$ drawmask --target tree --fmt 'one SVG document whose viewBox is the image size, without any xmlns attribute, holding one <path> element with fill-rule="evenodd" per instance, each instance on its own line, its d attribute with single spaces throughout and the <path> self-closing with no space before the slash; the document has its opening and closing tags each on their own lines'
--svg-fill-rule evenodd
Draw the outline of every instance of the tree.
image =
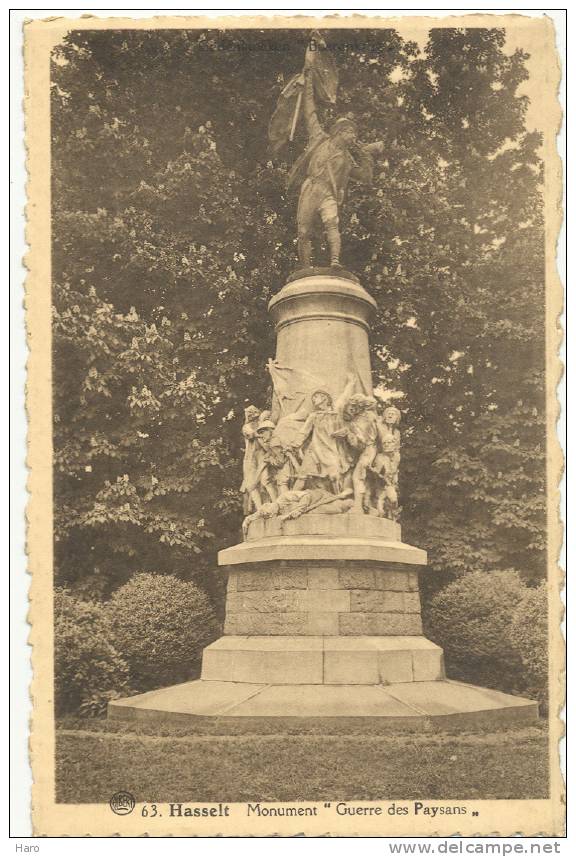
<svg viewBox="0 0 576 857">
<path fill-rule="evenodd" d="M 404 423 L 406 436 L 401 473 L 405 530 L 408 540 L 427 547 L 436 572 L 434 587 L 462 571 L 517 568 L 533 580 L 545 574 L 544 242 L 541 200 L 542 168 L 538 155 L 540 135 L 524 131 L 525 100 L 515 94 L 526 73 L 523 53 L 504 54 L 505 32 L 495 29 L 432 29 L 424 57 L 415 58 L 398 94 L 404 121 L 387 123 L 388 108 L 359 80 L 351 100 L 366 105 L 362 121 L 390 129 L 388 166 L 377 176 L 377 191 L 353 196 L 350 216 L 356 259 L 381 309 L 372 338 L 375 368 L 384 387 L 403 391 L 408 410 Z"/>
<path fill-rule="evenodd" d="M 55 422 L 57 571 L 61 581 L 107 594 L 137 570 L 204 576 L 215 566 L 215 552 L 240 536 L 241 418 L 248 401 L 264 407 L 269 394 L 264 364 L 275 348 L 265 304 L 295 266 L 295 203 L 284 194 L 285 178 L 301 139 L 274 164 L 266 147 L 266 127 L 279 91 L 301 63 L 307 31 L 73 31 L 53 55 L 53 222 Z M 438 581 L 471 570 L 516 568 L 536 580 L 544 569 L 544 283 L 539 136 L 524 129 L 525 102 L 515 91 L 526 74 L 523 54 L 506 55 L 502 30 L 433 30 L 424 54 L 394 31 L 330 31 L 341 72 L 341 110 L 353 109 L 366 140 L 384 138 L 387 148 L 371 189 L 355 189 L 344 210 L 345 261 L 377 300 L 379 310 L 371 340 L 375 382 L 404 395 L 402 487 L 405 539 L 428 548 Z"/>
<path fill-rule="evenodd" d="M 437 513 L 425 519 L 420 512 L 420 526 L 428 530 L 434 564 L 449 572 L 515 568 L 534 581 L 545 574 L 545 402 L 544 385 L 545 321 L 544 298 L 544 241 L 541 199 L 542 165 L 537 154 L 541 135 L 524 132 L 525 99 L 516 95 L 517 86 L 526 78 L 525 55 L 519 51 L 508 57 L 503 52 L 504 30 L 473 30 L 432 30 L 427 50 L 427 74 L 433 85 L 423 89 L 422 108 L 433 117 L 434 133 L 445 155 L 450 208 L 457 213 L 452 234 L 443 231 L 441 247 L 449 252 L 452 295 L 444 302 L 454 321 L 442 333 L 454 349 L 445 362 L 446 373 L 435 382 L 445 387 L 446 414 L 454 430 L 445 424 L 446 437 L 431 466 L 431 477 L 447 489 L 438 493 Z"/>
</svg>

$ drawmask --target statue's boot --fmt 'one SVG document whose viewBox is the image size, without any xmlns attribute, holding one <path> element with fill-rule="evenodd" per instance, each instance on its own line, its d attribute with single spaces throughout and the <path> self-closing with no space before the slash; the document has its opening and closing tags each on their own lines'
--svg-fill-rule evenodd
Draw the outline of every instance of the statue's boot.
<svg viewBox="0 0 576 857">
<path fill-rule="evenodd" d="M 326 236 L 330 253 L 330 263 L 331 267 L 341 267 L 339 259 L 341 250 L 341 239 L 339 229 L 337 225 L 328 225 L 326 228 Z"/>
</svg>

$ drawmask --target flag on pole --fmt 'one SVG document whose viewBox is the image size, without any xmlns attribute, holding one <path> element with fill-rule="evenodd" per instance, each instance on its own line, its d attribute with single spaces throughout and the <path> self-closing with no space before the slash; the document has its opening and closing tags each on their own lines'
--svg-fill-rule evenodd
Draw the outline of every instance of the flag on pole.
<svg viewBox="0 0 576 857">
<path fill-rule="evenodd" d="M 305 67 L 311 71 L 315 97 L 319 102 L 332 105 L 336 103 L 338 84 L 338 69 L 333 55 L 326 47 L 325 41 L 317 34 L 313 34 L 306 52 Z"/>
<path fill-rule="evenodd" d="M 270 121 L 268 132 L 272 154 L 277 155 L 285 144 L 294 139 L 302 114 L 302 102 L 305 80 L 304 72 L 291 78 L 280 94 L 276 109 Z M 310 72 L 316 102 L 333 105 L 336 101 L 338 84 L 338 71 L 334 57 L 327 49 L 323 38 L 314 32 L 306 51 L 304 69 Z"/>
<path fill-rule="evenodd" d="M 273 155 L 277 155 L 281 149 L 289 140 L 294 138 L 299 116 L 300 108 L 304 85 L 304 77 L 301 73 L 292 77 L 280 94 L 276 109 L 273 114 L 269 123 L 268 134 L 271 148 Z"/>
</svg>

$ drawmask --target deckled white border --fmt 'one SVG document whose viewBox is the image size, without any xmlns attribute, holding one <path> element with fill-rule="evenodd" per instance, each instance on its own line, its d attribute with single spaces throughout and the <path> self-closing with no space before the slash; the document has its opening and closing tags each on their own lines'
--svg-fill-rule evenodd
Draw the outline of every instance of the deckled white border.
<svg viewBox="0 0 576 857">
<path fill-rule="evenodd" d="M 13 761 L 13 836 L 30 836 L 29 795 L 31 781 L 27 743 L 27 718 L 31 709 L 28 692 L 31 673 L 28 660 L 29 650 L 26 644 L 28 629 L 25 619 L 29 578 L 25 573 L 26 561 L 24 550 L 24 510 L 27 498 L 25 484 L 27 473 L 24 465 L 26 425 L 24 405 L 25 362 L 27 355 L 24 328 L 24 314 L 22 302 L 25 271 L 20 261 L 26 250 L 23 233 L 24 221 L 23 215 L 25 178 L 23 141 L 21 27 L 25 19 L 93 14 L 99 17 L 116 17 L 125 16 L 140 18 L 174 13 L 217 16 L 226 12 L 251 15 L 256 11 L 275 12 L 267 7 L 255 5 L 249 9 L 176 10 L 147 8 L 138 10 L 109 9 L 15 10 L 11 16 L 12 124 L 11 132 L 13 197 L 12 201 L 11 312 L 12 341 L 11 345 L 12 463 L 12 509 L 11 514 L 12 548 L 13 671 L 12 726 L 15 744 L 15 755 Z M 388 17 L 421 14 L 441 17 L 478 11 L 500 14 L 516 11 L 536 17 L 545 14 L 553 20 L 556 28 L 559 54 L 566 60 L 566 39 L 562 10 L 527 10 L 517 6 L 510 6 L 506 9 L 495 9 L 488 6 L 435 10 L 424 8 L 397 10 L 369 8 L 352 10 L 356 13 L 368 14 L 373 11 Z M 560 443 L 565 447 L 566 425 L 566 388 L 563 380 L 558 390 L 561 412 L 558 428 Z M 561 279 L 565 282 L 564 225 L 559 238 L 558 268 Z M 320 14 L 330 11 L 345 15 L 347 10 L 327 9 L 276 10 L 284 14 Z M 565 148 L 565 131 L 564 127 L 558 139 L 558 150 L 562 156 Z M 561 487 L 561 510 L 565 509 L 565 478 Z M 563 79 L 560 96 L 561 105 L 565 110 L 565 83 Z M 563 344 L 560 355 L 565 363 L 566 352 Z M 170 848 L 179 842 L 184 845 L 185 841 L 173 839 Z M 66 840 L 59 840 L 59 854 Z M 128 841 L 122 840 L 119 844 L 125 849 Z M 381 854 L 383 845 L 380 840 L 378 847 Z M 212 842 L 210 848 L 212 853 L 216 842 Z M 82 848 L 91 841 L 83 840 Z M 563 549 L 561 564 L 565 566 Z M 145 843 L 139 839 L 139 848 Z M 321 844 L 316 840 L 315 849 Z M 336 843 L 332 841 L 331 851 Z"/>
</svg>

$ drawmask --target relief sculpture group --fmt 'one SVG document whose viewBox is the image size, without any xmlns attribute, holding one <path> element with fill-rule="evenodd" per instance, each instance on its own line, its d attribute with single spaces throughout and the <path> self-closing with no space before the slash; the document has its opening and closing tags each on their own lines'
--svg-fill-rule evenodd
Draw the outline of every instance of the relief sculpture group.
<svg viewBox="0 0 576 857">
<path fill-rule="evenodd" d="M 335 401 L 327 390 L 318 388 L 305 395 L 297 410 L 282 415 L 279 392 L 275 390 L 273 410 L 260 410 L 252 405 L 246 408 L 243 430 L 245 445 L 243 467 L 244 533 L 253 520 L 278 516 L 282 520 L 293 519 L 312 511 L 322 514 L 341 514 L 349 512 L 379 516 L 396 521 L 399 515 L 398 490 L 398 473 L 400 458 L 400 411 L 394 406 L 381 403 L 375 397 L 356 391 L 360 383 L 350 372 L 345 389 Z M 272 363 L 269 367 L 274 379 L 274 367 Z"/>
</svg>

